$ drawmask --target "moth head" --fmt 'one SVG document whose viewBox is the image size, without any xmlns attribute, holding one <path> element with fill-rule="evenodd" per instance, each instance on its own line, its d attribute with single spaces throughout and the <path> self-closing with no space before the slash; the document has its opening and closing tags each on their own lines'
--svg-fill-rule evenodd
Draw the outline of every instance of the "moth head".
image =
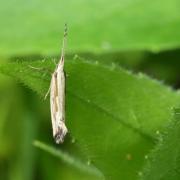
<svg viewBox="0 0 180 180">
<path fill-rule="evenodd" d="M 59 69 L 63 70 L 64 66 L 64 56 L 61 56 L 61 58 L 58 65 L 58 69 Z"/>
</svg>

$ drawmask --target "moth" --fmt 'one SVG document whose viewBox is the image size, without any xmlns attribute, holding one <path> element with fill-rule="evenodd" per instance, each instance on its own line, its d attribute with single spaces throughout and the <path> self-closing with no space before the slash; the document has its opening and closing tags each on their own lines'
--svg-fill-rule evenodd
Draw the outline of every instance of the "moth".
<svg viewBox="0 0 180 180">
<path fill-rule="evenodd" d="M 52 75 L 50 86 L 50 87 L 45 97 L 45 99 L 50 92 L 50 103 L 51 117 L 53 134 L 56 144 L 63 143 L 65 136 L 66 135 L 68 131 L 66 126 L 65 123 L 65 81 L 64 62 L 65 52 L 65 48 L 67 33 L 67 26 L 65 25 L 64 35 L 63 39 L 63 43 L 62 47 L 61 56 L 59 62 L 56 66 L 55 70 Z"/>
</svg>

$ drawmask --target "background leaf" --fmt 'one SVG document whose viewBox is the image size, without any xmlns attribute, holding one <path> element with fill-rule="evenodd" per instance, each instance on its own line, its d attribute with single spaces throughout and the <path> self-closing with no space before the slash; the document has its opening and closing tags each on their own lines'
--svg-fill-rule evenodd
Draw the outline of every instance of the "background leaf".
<svg viewBox="0 0 180 180">
<path fill-rule="evenodd" d="M 142 74 L 134 75 L 129 72 L 115 66 L 109 67 L 97 63 L 93 63 L 76 59 L 77 60 L 66 61 L 67 85 L 67 112 L 67 125 L 71 135 L 75 140 L 82 152 L 86 155 L 86 159 L 99 169 L 107 179 L 116 179 L 120 177 L 124 179 L 137 179 L 144 162 L 145 156 L 154 145 L 157 137 L 157 132 L 160 132 L 171 117 L 171 108 L 177 105 L 180 95 L 171 89 L 156 81 L 149 78 Z M 13 76 L 40 94 L 44 96 L 49 86 L 50 75 L 46 72 L 48 68 L 52 73 L 55 66 L 52 61 L 47 61 L 16 63 L 11 63 L 0 66 L 0 71 Z M 39 71 L 30 68 L 29 65 L 44 68 Z"/>
<path fill-rule="evenodd" d="M 119 1 L 115 0 L 111 1 L 105 0 L 93 0 L 89 1 L 59 0 L 48 1 L 38 0 L 25 1 L 21 0 L 11 0 L 11 3 L 4 1 L 1 3 L 0 12 L 0 25 L 1 29 L 0 36 L 0 55 L 6 55 L 10 56 L 15 55 L 32 54 L 55 54 L 59 53 L 59 43 L 62 36 L 63 29 L 63 25 L 66 21 L 69 25 L 68 50 L 70 52 L 111 52 L 122 50 L 135 50 L 139 49 L 155 51 L 179 47 L 180 43 L 180 23 L 179 19 L 180 15 L 179 8 L 180 2 L 177 0 L 155 0 L 151 1 L 133 0 L 123 0 Z"/>
<path fill-rule="evenodd" d="M 61 151 L 63 150 L 58 150 L 53 147 L 50 146 L 43 143 L 39 141 L 35 141 L 34 144 L 37 147 L 45 151 L 46 151 L 54 156 L 55 156 L 62 160 L 68 164 L 80 170 L 81 171 L 83 171 L 87 173 L 103 179 L 104 179 L 103 175 L 98 169 L 94 167 L 89 164 L 89 166 L 86 162 L 86 164 L 81 161 L 80 160 L 75 158 L 71 156 L 65 152 Z"/>
<path fill-rule="evenodd" d="M 180 177 L 180 149 L 179 141 L 180 135 L 180 109 L 175 109 L 173 114 L 172 121 L 166 130 L 161 136 L 161 137 L 157 146 L 154 151 L 150 154 L 150 157 L 144 170 L 143 176 L 142 179 L 145 180 L 150 180 L 154 179 L 163 180 L 178 180 Z"/>
</svg>

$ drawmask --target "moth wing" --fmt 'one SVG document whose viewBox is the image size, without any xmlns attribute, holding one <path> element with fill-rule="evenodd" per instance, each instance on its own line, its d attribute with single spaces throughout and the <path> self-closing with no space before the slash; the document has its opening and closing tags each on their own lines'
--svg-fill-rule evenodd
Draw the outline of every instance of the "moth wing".
<svg viewBox="0 0 180 180">
<path fill-rule="evenodd" d="M 58 109 L 56 101 L 58 93 L 57 95 L 57 87 L 56 76 L 56 72 L 54 72 L 52 76 L 50 87 L 50 101 L 51 117 L 53 132 L 53 136 L 57 135 L 56 134 L 56 126 L 57 118 L 56 120 L 57 116 L 57 111 Z"/>
<path fill-rule="evenodd" d="M 64 67 L 62 67 L 61 67 L 57 69 L 57 84 L 58 98 L 57 102 L 58 104 L 59 114 L 60 112 L 59 116 L 62 121 L 65 121 L 65 78 L 64 74 L 63 69 L 60 69 Z"/>
</svg>

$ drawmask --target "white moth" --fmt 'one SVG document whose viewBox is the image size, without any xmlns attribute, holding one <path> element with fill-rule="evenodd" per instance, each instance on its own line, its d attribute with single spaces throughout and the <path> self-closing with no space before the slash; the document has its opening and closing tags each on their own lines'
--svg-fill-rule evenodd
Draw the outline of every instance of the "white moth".
<svg viewBox="0 0 180 180">
<path fill-rule="evenodd" d="M 65 124 L 65 81 L 64 62 L 64 54 L 65 56 L 64 50 L 67 33 L 67 28 L 65 24 L 65 28 L 63 42 L 62 48 L 61 57 L 58 64 L 57 65 L 55 70 L 52 75 L 50 86 L 50 88 L 48 92 L 45 97 L 46 97 L 49 92 L 50 92 L 50 101 L 51 117 L 53 133 L 53 136 L 57 144 L 62 143 L 63 143 L 64 139 L 65 136 L 68 131 Z"/>
</svg>

